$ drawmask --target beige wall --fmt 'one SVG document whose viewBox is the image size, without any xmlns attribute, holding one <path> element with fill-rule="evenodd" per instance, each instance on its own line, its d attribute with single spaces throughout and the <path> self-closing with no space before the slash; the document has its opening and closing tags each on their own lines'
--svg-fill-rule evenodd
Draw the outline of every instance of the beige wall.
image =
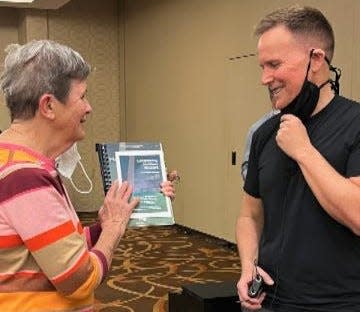
<svg viewBox="0 0 360 312">
<path fill-rule="evenodd" d="M 245 8 L 242 1 L 206 1 L 202 0 L 186 1 L 153 1 L 151 5 L 145 1 L 126 1 L 126 61 L 127 99 L 126 103 L 127 133 L 129 141 L 143 139 L 163 141 L 169 168 L 177 168 L 180 172 L 182 179 L 177 191 L 178 195 L 174 205 L 177 222 L 198 230 L 233 241 L 236 216 L 239 210 L 242 183 L 239 173 L 239 162 L 235 167 L 230 164 L 232 150 L 236 152 L 241 159 L 244 138 L 250 124 L 270 107 L 262 89 L 251 97 L 249 91 L 255 88 L 247 79 L 239 80 L 243 77 L 248 77 L 253 82 L 257 81 L 258 67 L 252 58 L 244 58 L 237 62 L 229 61 L 230 57 L 255 52 L 255 40 L 251 37 L 252 27 L 255 22 L 255 7 Z"/>
<path fill-rule="evenodd" d="M 168 168 L 178 168 L 182 178 L 177 188 L 177 198 L 173 204 L 177 222 L 204 232 L 233 241 L 235 222 L 240 206 L 242 183 L 239 173 L 245 138 L 249 126 L 269 109 L 268 96 L 259 83 L 259 72 L 256 57 L 244 57 L 232 62 L 229 57 L 248 55 L 256 51 L 256 41 L 252 36 L 253 27 L 261 16 L 275 8 L 293 2 L 284 0 L 270 1 L 257 0 L 249 1 L 227 0 L 109 0 L 105 1 L 89 0 L 73 0 L 56 11 L 20 10 L 0 8 L 0 55 L 3 59 L 3 49 L 10 42 L 23 42 L 36 38 L 49 38 L 70 45 L 81 53 L 94 68 L 88 82 L 89 90 L 88 97 L 93 107 L 93 113 L 86 124 L 87 138 L 78 145 L 86 168 L 96 187 L 91 195 L 80 195 L 69 190 L 76 207 L 80 210 L 94 210 L 101 204 L 103 195 L 98 162 L 94 147 L 95 142 L 104 142 L 124 140 L 154 140 L 163 142 Z M 296 1 L 321 8 L 335 27 L 336 42 L 335 65 L 343 69 L 341 94 L 360 100 L 360 47 L 358 43 L 360 35 L 360 3 L 356 0 L 319 1 Z M 8 124 L 7 110 L 0 105 L 0 129 Z M 239 159 L 235 167 L 230 164 L 232 150 L 237 153 Z M 78 173 L 74 178 L 82 187 L 87 185 Z"/>
</svg>

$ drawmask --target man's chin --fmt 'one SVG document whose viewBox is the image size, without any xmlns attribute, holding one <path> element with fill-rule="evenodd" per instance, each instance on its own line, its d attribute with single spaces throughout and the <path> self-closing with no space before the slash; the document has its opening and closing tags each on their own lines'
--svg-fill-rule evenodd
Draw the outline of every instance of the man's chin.
<svg viewBox="0 0 360 312">
<path fill-rule="evenodd" d="M 271 99 L 272 101 L 272 107 L 273 109 L 280 110 L 281 108 L 280 109 L 280 105 L 279 101 L 275 100 L 276 99 Z"/>
<path fill-rule="evenodd" d="M 275 100 L 273 101 L 272 102 L 272 108 L 276 110 L 281 110 L 285 108 L 288 105 L 282 102 L 284 101 Z"/>
</svg>

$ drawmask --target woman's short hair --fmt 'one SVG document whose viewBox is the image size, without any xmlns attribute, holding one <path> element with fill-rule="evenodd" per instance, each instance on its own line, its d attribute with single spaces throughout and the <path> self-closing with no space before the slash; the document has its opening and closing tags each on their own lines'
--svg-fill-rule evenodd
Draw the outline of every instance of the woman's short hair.
<svg viewBox="0 0 360 312">
<path fill-rule="evenodd" d="M 46 93 L 53 94 L 60 102 L 64 103 L 68 96 L 72 79 L 85 80 L 90 72 L 90 66 L 85 61 L 79 53 L 69 47 L 50 40 L 35 40 L 23 45 L 15 44 L 9 45 L 6 49 L 7 54 L 4 64 L 4 70 L 0 78 L 1 88 L 5 96 L 6 104 L 10 111 L 11 120 L 18 119 L 24 120 L 33 118 L 38 108 L 38 102 L 41 96 Z"/>
</svg>

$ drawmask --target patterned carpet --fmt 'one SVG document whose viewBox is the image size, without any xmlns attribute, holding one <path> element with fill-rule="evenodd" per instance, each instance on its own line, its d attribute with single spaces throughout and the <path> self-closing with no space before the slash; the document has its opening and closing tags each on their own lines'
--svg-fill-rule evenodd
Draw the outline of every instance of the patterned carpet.
<svg viewBox="0 0 360 312">
<path fill-rule="evenodd" d="M 218 282 L 230 280 L 238 280 L 240 271 L 239 258 L 232 244 L 192 231 L 180 226 L 170 226 L 128 229 L 116 252 L 108 279 L 96 290 L 96 310 L 103 312 L 117 311 L 138 312 L 167 312 L 168 292 L 180 292 L 181 285 L 192 283 L 205 284 L 209 282 Z"/>
</svg>

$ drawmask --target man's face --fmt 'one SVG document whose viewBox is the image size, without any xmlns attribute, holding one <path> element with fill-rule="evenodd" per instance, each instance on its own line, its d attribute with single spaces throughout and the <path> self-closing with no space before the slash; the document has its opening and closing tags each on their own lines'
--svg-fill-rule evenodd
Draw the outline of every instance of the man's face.
<svg viewBox="0 0 360 312">
<path fill-rule="evenodd" d="M 304 81 L 309 60 L 309 55 L 303 43 L 295 38 L 285 26 L 279 25 L 267 31 L 260 36 L 258 43 L 258 51 L 259 63 L 262 69 L 261 83 L 268 87 L 269 93 L 273 108 L 278 109 L 283 109 L 297 96 L 300 91 Z"/>
<path fill-rule="evenodd" d="M 61 130 L 62 136 L 64 137 L 64 141 L 73 143 L 84 138 L 85 134 L 85 131 L 82 124 L 86 121 L 87 116 L 92 110 L 90 105 L 86 98 L 86 94 L 87 86 L 86 81 L 73 80 L 71 83 L 70 88 L 69 94 L 67 100 L 63 103 L 57 103 L 57 123 L 56 123 Z"/>
</svg>

